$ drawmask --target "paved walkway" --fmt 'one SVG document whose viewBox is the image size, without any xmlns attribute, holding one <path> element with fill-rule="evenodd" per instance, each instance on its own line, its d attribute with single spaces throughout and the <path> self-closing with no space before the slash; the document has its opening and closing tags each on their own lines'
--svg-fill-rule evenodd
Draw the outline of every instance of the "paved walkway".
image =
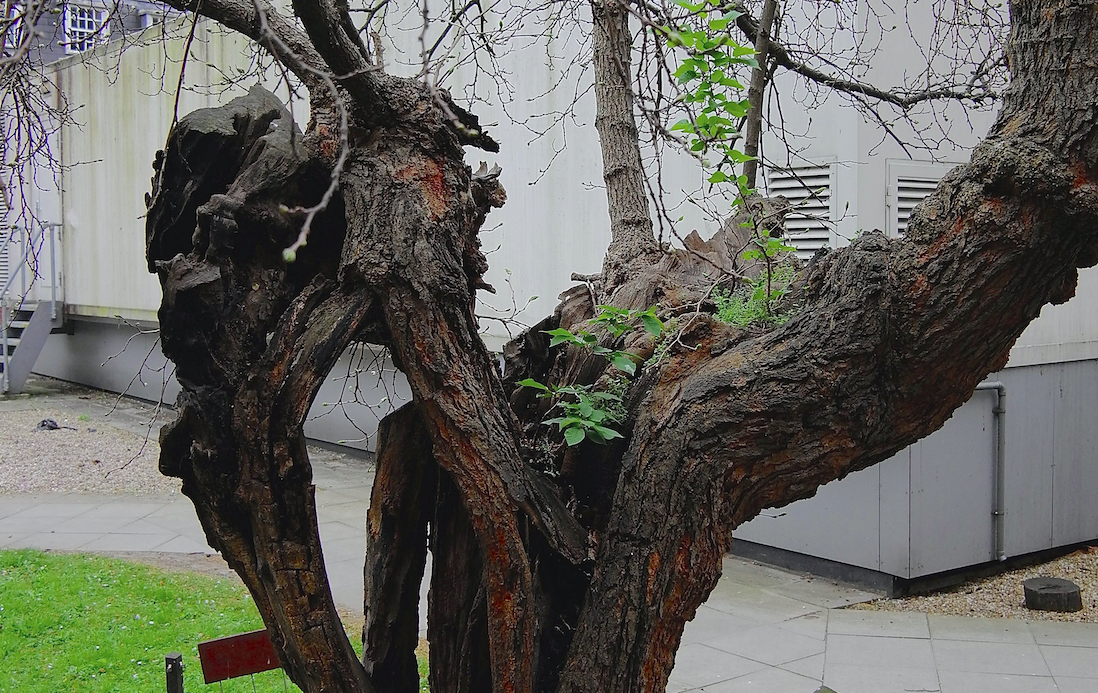
<svg viewBox="0 0 1098 693">
<path fill-rule="evenodd" d="M 668 691 L 811 693 L 823 683 L 839 693 L 1093 693 L 1098 691 L 1098 624 L 1053 623 L 846 610 L 839 608 L 875 597 L 871 593 L 729 557 L 725 560 L 724 574 L 710 598 L 687 627 Z M 189 500 L 182 497 L 135 497 L 67 495 L 0 496 L 0 549 L 19 547 L 62 550 L 113 551 L 210 552 Z M 373 475 L 366 461 L 319 450 L 313 455 L 320 527 L 331 584 L 337 603 L 356 612 L 361 609 L 364 517 Z"/>
</svg>

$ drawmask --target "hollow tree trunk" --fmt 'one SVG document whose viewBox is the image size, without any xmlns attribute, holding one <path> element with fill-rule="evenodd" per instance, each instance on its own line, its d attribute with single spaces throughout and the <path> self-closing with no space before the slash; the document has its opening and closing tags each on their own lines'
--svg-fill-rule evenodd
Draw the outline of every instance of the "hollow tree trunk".
<svg viewBox="0 0 1098 693">
<path fill-rule="evenodd" d="M 327 582 L 319 541 L 311 476 L 301 426 L 316 391 L 346 345 L 365 322 L 373 304 L 370 293 L 323 278 L 335 265 L 323 256 L 342 245 L 342 215 L 328 214 L 318 219 L 315 254 L 291 269 L 274 260 L 295 232 L 271 210 L 315 196 L 325 183 L 286 110 L 268 93 L 257 89 L 224 108 L 199 111 L 184 119 L 174 131 L 157 172 L 149 215 L 148 260 L 159 272 L 165 293 L 160 316 L 163 352 L 175 362 L 182 392 L 177 420 L 161 431 L 161 471 L 182 478 L 184 493 L 191 498 L 210 542 L 244 579 L 268 625 L 284 666 L 304 689 L 373 690 L 341 628 Z"/>
<path fill-rule="evenodd" d="M 330 0 L 295 4 L 309 37 L 272 13 L 268 27 L 300 56 L 281 58 L 315 90 L 325 87 L 313 71 L 327 67 L 346 77 L 335 96 L 314 93 L 315 126 L 303 137 L 270 95 L 262 93 L 181 120 L 160 165 L 149 215 L 148 258 L 163 282 L 162 337 L 183 386 L 179 418 L 163 433 L 161 468 L 182 479 L 210 541 L 246 580 L 292 679 L 307 691 L 409 690 L 415 580 L 428 534 L 434 562 L 429 616 L 433 683 L 438 691 L 662 691 L 684 626 L 713 588 L 732 529 L 763 510 L 813 495 L 819 485 L 875 463 L 942 425 L 986 373 L 1004 366 L 1012 343 L 1045 303 L 1069 298 L 1078 268 L 1098 263 L 1098 153 L 1093 108 L 1098 96 L 1098 6 L 1095 2 L 1015 2 L 1011 57 L 1014 82 L 989 139 L 913 215 L 903 241 L 868 233 L 848 249 L 816 258 L 799 283 L 797 315 L 772 331 L 738 330 L 695 311 L 709 269 L 735 261 L 725 240 L 688 237 L 689 250 L 648 257 L 641 232 L 637 270 L 611 278 L 630 306 L 654 296 L 663 315 L 679 315 L 683 331 L 663 359 L 647 363 L 627 386 L 625 438 L 618 446 L 564 449 L 522 392 L 509 394 L 477 333 L 472 303 L 486 265 L 475 236 L 489 209 L 504 202 L 493 176 L 474 176 L 463 162 L 462 145 L 490 146 L 478 125 L 443 93 L 378 72 L 352 35 L 346 12 Z M 320 383 L 348 342 L 365 333 L 388 344 L 411 386 L 415 402 L 385 424 L 371 518 L 365 668 L 355 657 L 338 620 L 326 581 L 301 424 Z M 535 333 L 511 357 L 510 382 L 534 372 L 555 383 L 606 384 L 606 365 L 581 350 L 550 349 Z M 322 196 L 339 149 L 338 104 L 350 110 L 349 153 L 336 195 L 293 264 L 283 264 L 281 252 L 297 235 L 300 213 Z M 604 73 L 628 86 L 628 24 L 619 4 L 595 4 L 610 30 L 595 40 Z M 204 0 L 202 11 L 262 40 L 254 6 Z M 572 326 L 594 310 L 583 290 L 539 327 Z M 648 338 L 603 336 L 603 343 L 648 357 L 654 347 Z"/>
</svg>

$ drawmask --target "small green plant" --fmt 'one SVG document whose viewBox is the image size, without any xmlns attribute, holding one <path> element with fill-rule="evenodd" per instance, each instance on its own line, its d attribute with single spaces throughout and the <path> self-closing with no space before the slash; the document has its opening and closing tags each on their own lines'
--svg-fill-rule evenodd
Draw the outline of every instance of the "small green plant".
<svg viewBox="0 0 1098 693">
<path fill-rule="evenodd" d="M 557 425 L 569 446 L 575 445 L 586 439 L 599 444 L 605 444 L 613 439 L 622 437 L 620 433 L 607 425 L 620 423 L 624 417 L 621 396 L 609 392 L 595 391 L 591 385 L 577 385 L 557 387 L 550 387 L 531 379 L 526 379 L 517 384 L 540 390 L 539 397 L 557 399 L 553 407 L 563 411 L 564 416 L 547 419 L 542 422 L 548 425 Z"/>
<path fill-rule="evenodd" d="M 90 417 L 88 414 L 84 413 L 78 416 L 78 420 L 82 422 L 86 422 L 90 421 Z"/>
<path fill-rule="evenodd" d="M 793 269 L 787 266 L 778 266 L 771 272 L 763 274 L 749 283 L 731 291 L 718 288 L 713 291 L 713 298 L 717 308 L 717 317 L 722 321 L 740 327 L 747 327 L 753 325 L 776 325 L 784 323 L 789 318 L 789 314 L 778 312 L 775 305 L 785 294 L 793 277 Z"/>
<path fill-rule="evenodd" d="M 677 121 L 670 129 L 685 135 L 687 148 L 704 161 L 703 165 L 712 170 L 707 181 L 714 186 L 730 186 L 734 194 L 733 207 L 744 205 L 755 192 L 745 175 L 735 173 L 735 167 L 755 159 L 736 148 L 742 137 L 739 128 L 748 116 L 750 102 L 742 97 L 746 87 L 736 76 L 737 71 L 759 68 L 753 47 L 735 42 L 728 29 L 743 13 L 717 0 L 673 0 L 694 18 L 694 26 L 657 27 L 653 29 L 673 48 L 684 54 L 674 74 L 685 93 L 679 98 L 689 117 Z M 762 280 L 751 283 L 744 291 L 715 295 L 722 319 L 741 326 L 760 323 L 779 323 L 785 319 L 774 312 L 773 306 L 783 294 L 790 281 L 776 263 L 782 253 L 794 250 L 753 219 L 743 225 L 752 228 L 751 240 L 741 255 L 745 260 L 760 260 L 764 263 Z"/>
<path fill-rule="evenodd" d="M 577 445 L 585 439 L 600 444 L 605 444 L 610 440 L 623 436 L 611 426 L 623 422 L 625 413 L 622 401 L 627 382 L 624 378 L 612 378 L 609 391 L 599 391 L 588 385 L 550 386 L 528 377 L 516 384 L 539 390 L 539 397 L 556 399 L 552 409 L 560 409 L 564 416 L 547 419 L 542 423 L 558 426 L 569 446 Z M 604 327 L 615 340 L 634 327 L 636 321 L 640 321 L 640 327 L 657 339 L 663 334 L 664 326 L 656 315 L 654 306 L 643 311 L 621 309 L 611 306 L 599 305 L 600 312 L 592 321 Z M 572 344 L 589 350 L 593 353 L 607 358 L 616 369 L 629 375 L 635 374 L 638 357 L 634 354 L 600 345 L 597 335 L 587 331 L 572 332 L 563 328 L 545 331 L 551 337 L 550 347 L 566 344 Z"/>
</svg>

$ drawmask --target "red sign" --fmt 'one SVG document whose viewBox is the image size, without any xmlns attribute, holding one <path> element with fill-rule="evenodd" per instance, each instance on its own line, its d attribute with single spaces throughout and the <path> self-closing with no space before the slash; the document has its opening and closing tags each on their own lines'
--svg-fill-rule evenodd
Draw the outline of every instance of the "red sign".
<svg viewBox="0 0 1098 693">
<path fill-rule="evenodd" d="M 279 667 L 278 659 L 268 633 L 265 629 L 251 632 L 225 637 L 198 644 L 198 651 L 205 683 L 208 684 L 236 677 L 267 671 Z"/>
</svg>

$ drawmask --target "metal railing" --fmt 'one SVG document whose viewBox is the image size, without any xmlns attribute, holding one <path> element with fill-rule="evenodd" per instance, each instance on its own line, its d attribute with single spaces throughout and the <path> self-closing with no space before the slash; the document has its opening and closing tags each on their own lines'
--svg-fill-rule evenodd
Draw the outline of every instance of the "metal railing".
<svg viewBox="0 0 1098 693">
<path fill-rule="evenodd" d="M 29 228 L 15 224 L 6 229 L 0 228 L 0 250 L 5 250 L 8 273 L 7 279 L 0 288 L 0 362 L 4 370 L 0 374 L 0 393 L 9 391 L 9 365 L 13 350 L 9 337 L 9 330 L 16 316 L 33 293 L 38 303 L 42 302 L 40 293 L 48 277 L 51 321 L 58 318 L 58 299 L 59 279 L 57 269 L 57 234 L 60 224 L 40 221 Z M 48 260 L 49 273 L 47 278 L 43 273 L 43 259 Z"/>
</svg>

